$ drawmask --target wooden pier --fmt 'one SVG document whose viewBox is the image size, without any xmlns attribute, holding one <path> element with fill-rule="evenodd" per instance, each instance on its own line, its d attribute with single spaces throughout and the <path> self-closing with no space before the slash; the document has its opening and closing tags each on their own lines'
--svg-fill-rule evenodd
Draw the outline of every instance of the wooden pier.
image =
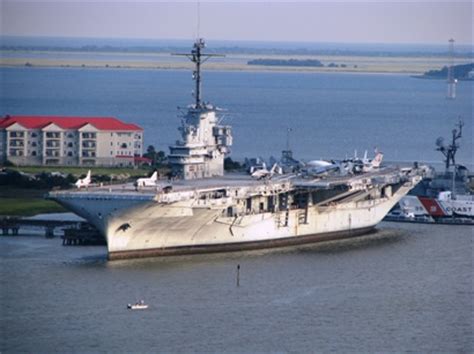
<svg viewBox="0 0 474 354">
<path fill-rule="evenodd" d="M 63 245 L 102 245 L 106 244 L 104 237 L 90 223 L 79 221 L 44 220 L 26 219 L 14 217 L 5 217 L 0 219 L 0 228 L 3 236 L 18 236 L 21 228 L 32 227 L 42 228 L 44 231 L 44 236 L 47 238 L 53 238 L 56 230 L 58 229 L 63 231 L 63 235 L 61 237 L 63 241 Z"/>
<path fill-rule="evenodd" d="M 64 229 L 64 233 L 61 237 L 63 241 L 63 245 L 106 245 L 106 242 L 104 238 L 99 232 L 99 231 L 89 224 L 85 223 L 82 223 L 79 228 L 70 228 Z"/>
</svg>

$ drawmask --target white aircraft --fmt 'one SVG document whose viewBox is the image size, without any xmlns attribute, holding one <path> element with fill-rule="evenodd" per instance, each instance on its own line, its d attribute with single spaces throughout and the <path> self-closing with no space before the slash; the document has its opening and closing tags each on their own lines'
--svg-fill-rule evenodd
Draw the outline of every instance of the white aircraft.
<svg viewBox="0 0 474 354">
<path fill-rule="evenodd" d="M 366 172 L 370 172 L 374 170 L 379 168 L 382 162 L 383 158 L 383 154 L 380 152 L 376 152 L 375 158 L 371 160 L 367 160 L 365 159 L 363 167 L 363 171 Z"/>
<path fill-rule="evenodd" d="M 77 180 L 75 184 L 78 189 L 82 188 L 82 187 L 86 188 L 90 185 L 91 181 L 91 170 L 89 170 L 85 178 Z"/>
<path fill-rule="evenodd" d="M 251 173 L 251 177 L 256 179 L 259 180 L 266 178 L 270 179 L 274 174 L 282 174 L 281 167 L 279 167 L 277 163 L 275 163 L 270 171 L 264 166 L 263 168 L 259 169 L 256 170 Z"/>
<path fill-rule="evenodd" d="M 340 170 L 340 165 L 338 164 L 323 160 L 313 160 L 309 162 L 308 162 L 303 169 L 303 173 L 309 176 L 320 176 L 329 174 L 331 172 L 335 172 L 339 170 Z"/>
<path fill-rule="evenodd" d="M 380 167 L 383 159 L 383 154 L 376 149 L 375 150 L 375 155 L 374 159 L 369 159 L 367 149 L 365 152 L 363 158 L 358 158 L 356 150 L 353 158 L 344 160 L 344 162 L 352 165 L 352 172 L 355 173 L 370 172 Z"/>
<path fill-rule="evenodd" d="M 134 184 L 135 187 L 154 187 L 157 185 L 158 175 L 157 171 L 155 171 L 150 178 L 139 178 Z"/>
</svg>

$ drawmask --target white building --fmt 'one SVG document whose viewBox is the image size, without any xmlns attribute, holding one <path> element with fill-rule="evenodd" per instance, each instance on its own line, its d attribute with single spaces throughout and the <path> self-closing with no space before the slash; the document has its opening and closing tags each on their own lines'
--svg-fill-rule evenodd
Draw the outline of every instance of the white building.
<svg viewBox="0 0 474 354">
<path fill-rule="evenodd" d="M 74 117 L 52 116 L 7 116 L 0 118 L 0 163 L 5 163 L 7 160 L 17 165 L 80 165 L 113 166 L 130 166 L 142 160 L 143 148 L 143 129 L 135 124 L 128 124 L 111 117 Z"/>
</svg>

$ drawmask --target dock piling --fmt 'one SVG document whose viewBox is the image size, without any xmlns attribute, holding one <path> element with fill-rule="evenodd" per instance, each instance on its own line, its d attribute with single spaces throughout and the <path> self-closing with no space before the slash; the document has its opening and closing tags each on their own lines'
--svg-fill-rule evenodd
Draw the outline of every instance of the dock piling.
<svg viewBox="0 0 474 354">
<path fill-rule="evenodd" d="M 237 267 L 237 271 L 236 286 L 239 287 L 240 285 L 240 264 L 238 264 Z"/>
</svg>

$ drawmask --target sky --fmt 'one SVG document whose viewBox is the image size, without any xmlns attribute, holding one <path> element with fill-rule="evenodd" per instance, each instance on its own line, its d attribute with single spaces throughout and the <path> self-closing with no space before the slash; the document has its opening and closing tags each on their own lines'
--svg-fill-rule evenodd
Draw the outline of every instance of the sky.
<svg viewBox="0 0 474 354">
<path fill-rule="evenodd" d="M 248 1 L 210 1 L 190 2 L 180 1 L 168 2 L 156 0 L 142 1 L 114 1 L 110 0 L 96 1 L 85 0 L 80 2 L 67 0 L 49 1 L 0 0 L 1 8 L 0 26 L 2 35 L 116 38 L 193 39 L 198 35 L 209 40 L 234 40 L 314 42 L 369 43 L 446 43 L 449 38 L 454 38 L 459 44 L 472 44 L 474 15 L 472 1 L 402 0 L 396 2 L 383 0 L 357 1 L 353 0 L 339 1 L 268 1 L 264 2 Z"/>
</svg>

